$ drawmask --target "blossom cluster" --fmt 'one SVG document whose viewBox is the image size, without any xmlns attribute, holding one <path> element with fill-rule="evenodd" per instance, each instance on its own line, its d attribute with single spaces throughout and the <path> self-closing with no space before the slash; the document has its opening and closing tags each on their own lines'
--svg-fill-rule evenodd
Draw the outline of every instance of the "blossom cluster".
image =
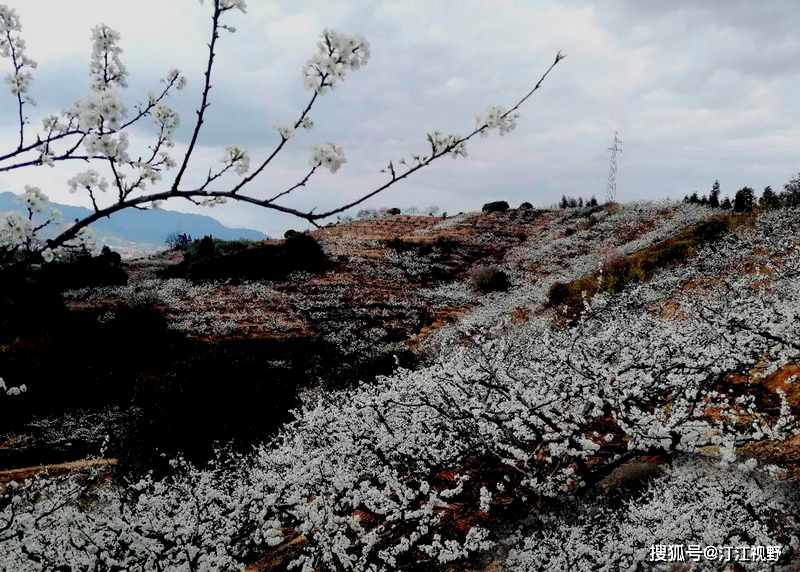
<svg viewBox="0 0 800 572">
<path fill-rule="evenodd" d="M 225 169 L 232 167 L 238 175 L 242 175 L 248 172 L 250 168 L 250 157 L 248 152 L 240 147 L 235 145 L 226 147 L 225 151 L 225 155 L 220 161 L 225 165 Z"/>
<path fill-rule="evenodd" d="M 33 239 L 34 231 L 33 224 L 30 219 L 21 213 L 17 212 L 12 212 L 4 214 L 1 221 L 3 226 L 0 226 L 0 248 L 5 248 L 12 247 L 16 245 L 24 244 Z"/>
<path fill-rule="evenodd" d="M 27 391 L 25 383 L 15 387 L 7 387 L 3 379 L 0 376 L 0 391 L 4 392 L 10 396 L 14 396 L 18 395 Z"/>
<path fill-rule="evenodd" d="M 25 54 L 25 41 L 14 33 L 21 30 L 18 14 L 11 8 L 5 5 L 0 5 L 0 56 L 12 59 L 14 71 L 6 75 L 5 82 L 9 87 L 12 94 L 20 98 L 20 102 L 34 102 L 27 94 L 32 81 L 32 72 L 22 69 L 26 67 L 33 69 L 37 68 L 37 63 Z"/>
<path fill-rule="evenodd" d="M 304 85 L 305 89 L 313 89 L 316 93 L 321 95 L 326 93 L 328 89 L 334 89 L 339 81 L 343 80 L 348 70 L 357 70 L 368 62 L 370 57 L 370 44 L 363 36 L 342 34 L 326 28 L 321 34 L 321 39 L 317 44 L 319 52 L 306 62 L 303 69 Z"/>
<path fill-rule="evenodd" d="M 122 50 L 117 44 L 120 39 L 119 33 L 104 25 L 93 27 L 92 34 L 93 48 L 90 63 L 91 89 L 96 92 L 104 92 L 115 84 L 123 88 L 127 87 L 127 81 L 128 73 L 120 58 Z"/>
<path fill-rule="evenodd" d="M 455 159 L 459 156 L 467 157 L 466 146 L 466 142 L 458 135 L 451 134 L 445 135 L 439 131 L 435 131 L 426 135 L 430 144 L 433 156 L 448 153 Z"/>
<path fill-rule="evenodd" d="M 95 187 L 104 193 L 108 188 L 108 183 L 105 177 L 101 177 L 99 173 L 93 169 L 89 169 L 70 178 L 67 182 L 69 188 L 69 192 L 74 194 L 78 188 L 84 188 L 91 192 Z"/>
<path fill-rule="evenodd" d="M 294 127 L 286 124 L 282 122 L 277 122 L 273 127 L 278 131 L 280 135 L 283 139 L 287 139 L 291 138 L 294 134 Z"/>
<path fill-rule="evenodd" d="M 510 112 L 504 106 L 496 105 L 490 107 L 486 115 L 476 117 L 477 128 L 480 129 L 480 133 L 481 137 L 488 137 L 490 129 L 498 129 L 501 136 L 513 130 L 517 125 L 516 121 L 520 116 L 519 112 Z"/>
<path fill-rule="evenodd" d="M 346 161 L 343 149 L 335 143 L 330 142 L 321 146 L 313 146 L 311 150 L 310 164 L 315 167 L 322 165 L 329 169 L 331 173 L 335 173 Z"/>
<path fill-rule="evenodd" d="M 157 103 L 155 107 L 152 119 L 153 123 L 160 126 L 162 135 L 165 141 L 165 145 L 169 147 L 175 146 L 172 137 L 180 122 L 179 116 L 175 110 L 162 103 Z M 178 84 L 178 90 L 182 87 Z"/>
<path fill-rule="evenodd" d="M 26 185 L 24 194 L 14 198 L 15 202 L 22 202 L 26 203 L 26 207 L 33 213 L 43 213 L 46 205 L 50 199 L 37 187 Z"/>
</svg>

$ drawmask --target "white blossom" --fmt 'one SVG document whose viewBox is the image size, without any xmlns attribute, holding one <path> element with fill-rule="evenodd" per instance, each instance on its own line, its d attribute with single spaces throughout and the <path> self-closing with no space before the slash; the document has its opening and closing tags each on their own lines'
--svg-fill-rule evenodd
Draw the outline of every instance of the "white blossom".
<svg viewBox="0 0 800 572">
<path fill-rule="evenodd" d="M 0 391 L 5 391 L 6 395 L 13 396 L 19 395 L 27 391 L 27 388 L 25 384 L 20 385 L 15 387 L 7 387 L 3 379 L 0 376 Z"/>
<path fill-rule="evenodd" d="M 13 212 L 5 213 L 0 221 L 0 246 L 5 247 L 15 245 L 25 244 L 33 238 L 33 225 L 31 221 L 21 213 L 15 211 Z"/>
<path fill-rule="evenodd" d="M 67 181 L 69 192 L 74 194 L 78 188 L 84 188 L 91 192 L 95 187 L 104 193 L 108 188 L 108 181 L 93 169 L 89 169 L 89 170 L 79 173 L 74 176 Z"/>
<path fill-rule="evenodd" d="M 225 156 L 219 161 L 225 164 L 226 168 L 230 166 L 234 167 L 235 172 L 241 175 L 246 173 L 250 168 L 250 158 L 248 152 L 240 147 L 235 145 L 226 147 L 225 152 Z"/>
<path fill-rule="evenodd" d="M 154 123 L 162 128 L 162 132 L 165 142 L 168 147 L 175 146 L 172 137 L 180 122 L 179 115 L 175 110 L 159 102 L 155 107 L 152 120 Z"/>
<path fill-rule="evenodd" d="M 28 71 L 22 72 L 10 73 L 5 76 L 5 82 L 10 88 L 11 95 L 25 94 L 29 90 L 32 80 L 32 73 Z"/>
<path fill-rule="evenodd" d="M 31 211 L 35 213 L 43 213 L 45 206 L 49 200 L 47 196 L 37 187 L 26 185 L 25 188 L 25 193 L 14 198 L 14 202 L 24 202 Z"/>
<path fill-rule="evenodd" d="M 274 123 L 273 128 L 277 130 L 283 139 L 288 139 L 292 137 L 294 133 L 294 127 L 283 122 L 279 122 L 275 124 Z"/>
<path fill-rule="evenodd" d="M 498 129 L 501 136 L 513 130 L 516 126 L 516 121 L 520 116 L 519 112 L 510 113 L 504 106 L 496 105 L 490 107 L 485 116 L 477 116 L 476 120 L 477 128 L 482 128 L 480 132 L 481 137 L 487 137 L 491 129 Z"/>
<path fill-rule="evenodd" d="M 343 149 L 332 141 L 325 145 L 319 146 L 313 146 L 311 150 L 310 165 L 315 166 L 322 165 L 329 169 L 331 173 L 335 173 L 346 161 Z"/>
<path fill-rule="evenodd" d="M 104 25 L 93 27 L 92 34 L 93 48 L 90 66 L 90 73 L 92 80 L 91 87 L 94 92 L 103 92 L 115 84 L 121 87 L 127 87 L 127 70 L 120 60 L 121 48 L 116 45 L 120 38 L 119 33 Z"/>
<path fill-rule="evenodd" d="M 479 507 L 480 512 L 488 512 L 490 508 L 490 504 L 492 499 L 492 495 L 486 486 L 482 486 L 480 490 Z"/>
<path fill-rule="evenodd" d="M 326 28 L 321 34 L 321 39 L 317 44 L 319 52 L 307 61 L 303 68 L 304 85 L 305 89 L 313 89 L 320 95 L 326 93 L 328 89 L 334 89 L 339 81 L 343 80 L 348 70 L 356 70 L 367 63 L 370 57 L 370 43 L 361 35 L 348 36 Z"/>
<path fill-rule="evenodd" d="M 53 131 L 57 133 L 65 133 L 68 129 L 67 125 L 59 121 L 59 116 L 55 115 L 51 115 L 46 117 L 42 120 L 44 129 L 48 131 Z"/>
<path fill-rule="evenodd" d="M 201 206 L 206 206 L 213 207 L 217 205 L 225 204 L 227 201 L 226 197 L 214 197 L 210 198 L 201 200 Z"/>
<path fill-rule="evenodd" d="M 462 138 L 458 135 L 451 134 L 446 136 L 439 131 L 435 131 L 427 135 L 432 151 L 433 155 L 438 155 L 446 152 L 450 154 L 452 158 L 456 159 L 459 155 L 465 157 L 467 156 L 465 141 L 460 141 Z"/>
<path fill-rule="evenodd" d="M 187 83 L 186 77 L 180 74 L 180 70 L 176 69 L 171 69 L 168 73 L 166 77 L 161 80 L 161 83 L 165 83 L 168 84 L 174 82 L 177 89 L 180 90 L 184 89 Z"/>
<path fill-rule="evenodd" d="M 302 129 L 310 130 L 313 128 L 314 124 L 313 120 L 310 117 L 306 116 L 301 121 L 299 125 L 299 127 L 304 128 Z"/>
<path fill-rule="evenodd" d="M 34 104 L 33 100 L 26 95 L 32 82 L 32 75 L 30 71 L 23 69 L 27 67 L 33 69 L 37 68 L 37 63 L 25 54 L 25 41 L 14 33 L 20 31 L 21 27 L 18 15 L 15 10 L 5 5 L 0 5 L 0 56 L 13 59 L 14 71 L 6 75 L 5 82 L 9 85 L 12 95 L 24 96 L 22 100 Z"/>
</svg>

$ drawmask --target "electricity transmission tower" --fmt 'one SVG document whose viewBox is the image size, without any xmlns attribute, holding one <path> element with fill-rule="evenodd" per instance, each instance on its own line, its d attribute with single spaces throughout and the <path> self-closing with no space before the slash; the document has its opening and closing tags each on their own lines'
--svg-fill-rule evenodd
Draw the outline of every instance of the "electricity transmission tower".
<svg viewBox="0 0 800 572">
<path fill-rule="evenodd" d="M 610 169 L 607 186 L 607 191 L 606 202 L 612 202 L 615 200 L 616 190 L 616 181 L 617 167 L 616 156 L 617 152 L 622 152 L 622 150 L 619 146 L 623 143 L 618 138 L 616 130 L 613 145 L 607 149 L 611 151 L 611 158 Z"/>
</svg>

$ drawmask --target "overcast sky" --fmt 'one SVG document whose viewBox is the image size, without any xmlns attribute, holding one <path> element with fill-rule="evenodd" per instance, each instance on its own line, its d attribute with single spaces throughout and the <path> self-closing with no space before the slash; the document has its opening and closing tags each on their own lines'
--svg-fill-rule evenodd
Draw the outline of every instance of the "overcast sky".
<svg viewBox="0 0 800 572">
<path fill-rule="evenodd" d="M 517 129 L 504 137 L 475 138 L 467 144 L 468 158 L 443 158 L 369 201 L 366 207 L 438 205 L 449 213 L 477 209 L 492 199 L 547 207 L 566 195 L 604 198 L 614 131 L 624 143 L 618 159 L 617 198 L 621 201 L 682 196 L 695 190 L 703 194 L 718 178 L 726 195 L 743 186 L 781 188 L 800 168 L 800 12 L 796 0 L 727 0 L 718 2 L 645 0 L 596 1 L 466 0 L 457 3 L 428 0 L 249 0 L 248 13 L 229 12 L 225 22 L 238 28 L 235 34 L 223 33 L 214 72 L 211 105 L 186 184 L 199 183 L 227 144 L 246 146 L 254 164 L 278 143 L 275 121 L 293 122 L 312 95 L 302 87 L 301 68 L 314 51 L 322 28 L 366 36 L 373 54 L 366 68 L 352 72 L 340 86 L 320 99 L 310 113 L 316 128 L 298 134 L 249 190 L 251 195 L 268 197 L 296 183 L 308 169 L 309 146 L 332 141 L 343 145 L 348 162 L 334 175 L 322 170 L 286 206 L 329 209 L 368 192 L 387 181 L 379 171 L 389 161 L 427 151 L 426 133 L 436 130 L 466 135 L 491 103 L 511 106 L 531 88 L 561 50 L 566 54 L 537 93 L 523 105 Z M 170 100 L 183 118 L 174 153 L 179 159 L 192 128 L 206 62 L 211 6 L 194 0 L 12 0 L 10 4 L 19 13 L 29 56 L 38 62 L 31 93 L 38 106 L 26 109 L 33 128 L 40 128 L 42 118 L 87 95 L 91 28 L 101 22 L 120 32 L 130 86 L 123 94 L 130 110 L 171 68 L 178 68 L 188 77 L 188 87 Z M 228 226 L 243 226 L 278 235 L 288 228 L 307 228 L 302 220 L 243 204 L 201 209 L 182 201 L 163 205 L 167 208 L 213 215 Z M 66 179 L 87 166 L 63 164 L 0 174 L 0 190 L 23 191 L 24 184 L 38 184 L 54 201 L 89 206 L 85 198 L 67 193 Z M 14 141 L 16 101 L 9 93 L 0 102 L 3 141 Z M 152 143 L 152 128 L 145 123 L 130 134 L 134 151 Z"/>
</svg>

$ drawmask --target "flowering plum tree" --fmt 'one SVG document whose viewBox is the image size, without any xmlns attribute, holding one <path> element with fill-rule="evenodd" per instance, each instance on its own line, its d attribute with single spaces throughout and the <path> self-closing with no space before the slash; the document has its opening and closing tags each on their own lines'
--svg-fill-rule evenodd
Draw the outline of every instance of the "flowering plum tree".
<svg viewBox="0 0 800 572">
<path fill-rule="evenodd" d="M 69 192 L 87 192 L 95 212 L 44 241 L 36 240 L 38 231 L 59 221 L 51 214 L 44 222 L 34 222 L 34 213 L 41 213 L 47 198 L 38 188 L 27 187 L 23 198 L 28 204 L 30 216 L 8 215 L 0 223 L 0 265 L 14 261 L 21 265 L 41 258 L 50 262 L 59 248 L 83 237 L 86 228 L 96 221 L 127 208 L 156 208 L 162 201 L 181 198 L 196 204 L 212 206 L 232 199 L 294 215 L 313 223 L 344 211 L 367 200 L 444 155 L 466 156 L 466 142 L 476 135 L 487 136 L 491 129 L 498 129 L 502 135 L 515 128 L 519 106 L 535 92 L 553 67 L 564 57 L 560 52 L 534 88 L 510 109 L 493 105 L 485 116 L 478 116 L 475 130 L 464 136 L 434 132 L 427 135 L 430 148 L 428 155 L 413 155 L 413 164 L 399 161 L 406 168 L 400 173 L 390 160 L 387 170 L 391 180 L 354 201 L 323 213 L 305 212 L 280 204 L 278 200 L 306 184 L 321 166 L 335 173 L 346 161 L 343 149 L 333 142 L 311 148 L 309 172 L 297 184 L 269 198 L 249 196 L 241 192 L 245 186 L 261 174 L 299 129 L 311 129 L 314 125 L 309 113 L 317 98 L 336 88 L 349 71 L 360 69 L 370 60 L 370 44 L 360 35 L 351 36 L 324 29 L 316 52 L 303 67 L 304 87 L 314 92 L 299 117 L 293 122 L 275 124 L 280 140 L 274 150 L 251 167 L 250 153 L 236 145 L 227 146 L 218 169 L 209 169 L 205 182 L 195 189 L 182 185 L 208 109 L 213 67 L 221 31 L 235 32 L 235 28 L 223 22 L 226 13 L 236 9 L 246 13 L 246 0 L 214 0 L 210 41 L 200 105 L 185 155 L 178 162 L 169 154 L 180 117 L 164 100 L 174 90 L 183 89 L 188 81 L 178 70 L 171 70 L 162 81 L 163 86 L 158 93 L 150 92 L 145 103 L 138 104 L 132 117 L 119 98 L 120 90 L 127 87 L 128 73 L 120 58 L 119 34 L 103 24 L 93 29 L 93 49 L 90 66 L 90 96 L 64 109 L 61 114 L 43 118 L 43 131 L 31 138 L 26 129 L 25 105 L 35 105 L 29 94 L 36 62 L 27 55 L 18 15 L 11 7 L 0 5 L 0 55 L 10 59 L 14 69 L 5 77 L 18 108 L 19 135 L 15 148 L 0 156 L 0 172 L 74 160 L 86 161 L 105 168 L 105 175 L 93 167 L 69 179 Z M 140 156 L 129 149 L 127 128 L 148 116 L 157 128 L 156 142 Z M 239 176 L 226 190 L 213 190 L 210 185 L 228 173 Z M 172 182 L 152 191 L 147 185 L 159 186 L 166 170 L 178 168 Z M 114 189 L 113 203 L 101 200 Z"/>
</svg>

